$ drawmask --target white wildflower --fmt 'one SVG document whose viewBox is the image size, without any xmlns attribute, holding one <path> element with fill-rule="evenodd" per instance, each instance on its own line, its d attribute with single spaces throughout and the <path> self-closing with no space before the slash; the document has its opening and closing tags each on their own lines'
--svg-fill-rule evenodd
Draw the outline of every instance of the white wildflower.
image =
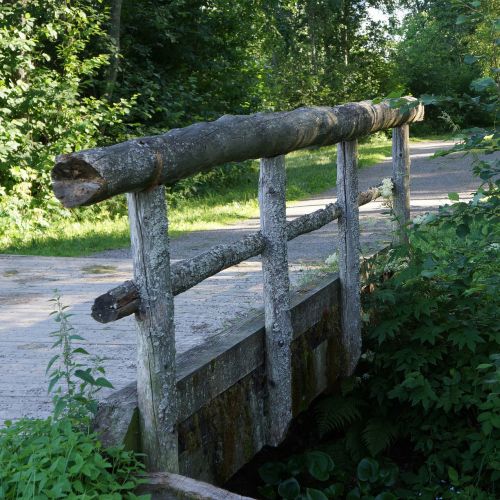
<svg viewBox="0 0 500 500">
<path fill-rule="evenodd" d="M 380 192 L 383 198 L 388 199 L 392 198 L 393 190 L 394 186 L 391 178 L 384 178 L 382 181 L 382 186 L 381 184 Z"/>
<path fill-rule="evenodd" d="M 334 253 L 328 256 L 325 261 L 325 264 L 330 267 L 334 267 L 338 266 L 338 256 L 337 252 L 334 252 Z"/>
</svg>

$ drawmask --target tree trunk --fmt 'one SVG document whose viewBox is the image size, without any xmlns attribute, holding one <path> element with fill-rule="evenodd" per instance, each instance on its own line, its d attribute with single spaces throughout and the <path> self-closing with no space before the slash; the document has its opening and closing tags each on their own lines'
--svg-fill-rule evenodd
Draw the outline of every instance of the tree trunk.
<svg viewBox="0 0 500 500">
<path fill-rule="evenodd" d="M 120 53 L 120 34 L 121 20 L 122 0 L 112 0 L 110 12 L 110 21 L 109 36 L 112 46 L 110 60 L 106 80 L 106 98 L 111 102 L 116 82 L 118 69 L 118 65 Z"/>
</svg>

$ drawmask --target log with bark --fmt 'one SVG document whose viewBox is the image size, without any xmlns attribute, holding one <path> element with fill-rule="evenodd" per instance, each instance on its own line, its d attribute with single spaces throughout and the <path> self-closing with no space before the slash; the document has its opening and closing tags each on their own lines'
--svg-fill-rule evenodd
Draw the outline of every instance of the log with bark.
<svg viewBox="0 0 500 500">
<path fill-rule="evenodd" d="M 66 207 L 90 205 L 122 193 L 140 191 L 159 184 L 172 185 L 179 180 L 221 164 L 252 159 L 272 157 L 314 145 L 323 146 L 357 138 L 382 130 L 421 120 L 423 116 L 423 106 L 417 104 L 413 98 L 406 98 L 415 106 L 406 111 L 392 107 L 386 101 L 376 105 L 368 101 L 331 107 L 306 107 L 287 112 L 263 113 L 241 116 L 226 115 L 215 121 L 198 123 L 184 128 L 174 129 L 162 135 L 135 139 L 122 143 L 58 156 L 52 174 L 53 189 L 56 196 Z"/>
<path fill-rule="evenodd" d="M 151 495 L 152 500 L 175 500 L 179 499 L 190 500 L 254 500 L 251 498 L 238 495 L 210 484 L 177 474 L 161 472 L 163 473 L 149 473 L 145 479 L 146 483 L 138 487 L 135 493 L 139 495 Z"/>
</svg>

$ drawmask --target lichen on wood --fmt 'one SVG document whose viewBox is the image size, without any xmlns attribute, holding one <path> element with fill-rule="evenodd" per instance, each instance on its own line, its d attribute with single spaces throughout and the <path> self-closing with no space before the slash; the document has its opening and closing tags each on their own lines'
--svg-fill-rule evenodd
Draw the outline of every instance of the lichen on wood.
<svg viewBox="0 0 500 500">
<path fill-rule="evenodd" d="M 53 191 L 66 208 L 93 204 L 121 193 L 139 191 L 158 184 L 171 185 L 182 179 L 225 163 L 276 156 L 314 145 L 323 146 L 357 138 L 382 130 L 421 120 L 423 116 L 423 106 L 419 105 L 403 112 L 400 108 L 392 108 L 388 102 L 373 104 L 369 100 L 332 107 L 306 107 L 287 112 L 261 113 L 243 116 L 226 115 L 213 122 L 201 122 L 184 128 L 174 129 L 162 135 L 140 138 L 107 147 L 101 147 L 58 156 L 52 172 Z"/>
</svg>

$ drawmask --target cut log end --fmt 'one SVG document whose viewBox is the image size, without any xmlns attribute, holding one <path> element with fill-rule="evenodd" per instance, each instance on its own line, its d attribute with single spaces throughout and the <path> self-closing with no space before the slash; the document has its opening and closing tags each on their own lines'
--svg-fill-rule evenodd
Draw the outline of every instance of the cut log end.
<svg viewBox="0 0 500 500">
<path fill-rule="evenodd" d="M 101 323 L 107 323 L 112 322 L 127 316 L 139 310 L 140 301 L 138 289 L 133 281 L 126 281 L 121 285 L 109 291 L 95 299 L 91 314 L 92 318 Z"/>
<path fill-rule="evenodd" d="M 77 157 L 74 155 L 62 155 L 57 157 L 57 162 L 52 172 L 52 184 L 55 195 L 60 202 L 67 208 L 92 204 L 107 198 L 107 183 L 92 166 L 82 159 Z"/>
</svg>

